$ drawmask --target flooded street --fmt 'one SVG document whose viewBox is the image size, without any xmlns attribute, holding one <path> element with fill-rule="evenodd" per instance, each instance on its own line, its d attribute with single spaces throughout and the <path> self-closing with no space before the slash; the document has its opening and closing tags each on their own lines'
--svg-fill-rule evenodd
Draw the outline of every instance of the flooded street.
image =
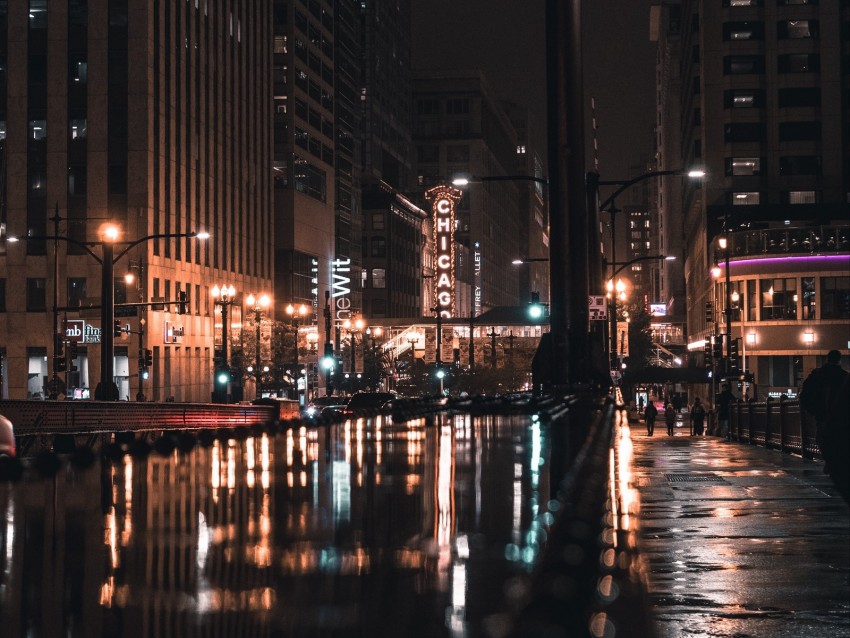
<svg viewBox="0 0 850 638">
<path fill-rule="evenodd" d="M 262 434 L 217 437 L 186 452 L 123 455 L 81 470 L 65 462 L 53 478 L 42 478 L 30 468 L 20 482 L 0 484 L 0 619 L 4 636 L 499 636 L 511 584 L 528 572 L 539 554 L 549 498 L 550 439 L 547 427 L 526 416 L 476 418 L 441 416 L 395 424 L 383 417 Z"/>
</svg>

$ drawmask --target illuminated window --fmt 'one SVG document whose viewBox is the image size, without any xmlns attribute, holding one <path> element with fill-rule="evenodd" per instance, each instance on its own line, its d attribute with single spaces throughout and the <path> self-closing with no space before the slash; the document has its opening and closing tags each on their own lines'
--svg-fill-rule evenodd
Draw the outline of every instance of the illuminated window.
<svg viewBox="0 0 850 638">
<path fill-rule="evenodd" d="M 760 203 L 760 192 L 736 192 L 732 194 L 732 205 L 756 205 Z"/>
<path fill-rule="evenodd" d="M 780 21 L 777 25 L 777 37 L 780 39 L 806 39 L 818 37 L 818 21 L 810 20 L 790 20 L 788 21 Z"/>
<path fill-rule="evenodd" d="M 760 319 L 764 321 L 788 319 L 797 319 L 797 280 L 793 278 L 778 278 L 774 279 L 760 279 L 761 305 Z"/>
<path fill-rule="evenodd" d="M 371 270 L 372 276 L 372 287 L 378 289 L 382 289 L 386 288 L 386 273 L 385 269 L 380 268 L 376 268 Z"/>
<path fill-rule="evenodd" d="M 817 191 L 809 190 L 807 191 L 790 191 L 783 194 L 783 199 L 787 199 L 785 203 L 792 205 L 807 204 L 816 204 L 819 200 Z"/>
<path fill-rule="evenodd" d="M 741 175 L 760 175 L 761 158 L 755 157 L 745 157 L 743 158 L 726 158 L 726 176 L 732 175 L 734 176 Z"/>
</svg>

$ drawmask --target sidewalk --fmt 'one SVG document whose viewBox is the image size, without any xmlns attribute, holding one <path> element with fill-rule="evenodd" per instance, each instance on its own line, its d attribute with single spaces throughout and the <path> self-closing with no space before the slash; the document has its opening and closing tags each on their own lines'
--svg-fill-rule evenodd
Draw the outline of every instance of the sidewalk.
<svg viewBox="0 0 850 638">
<path fill-rule="evenodd" d="M 712 437 L 691 437 L 679 427 L 674 437 L 668 437 L 663 422 L 649 438 L 643 423 L 630 425 L 635 454 L 635 471 L 641 499 L 639 547 L 655 623 L 655 637 L 664 638 L 691 636 L 797 638 L 846 638 L 850 633 L 850 511 L 822 470 L 824 464 Z"/>
</svg>

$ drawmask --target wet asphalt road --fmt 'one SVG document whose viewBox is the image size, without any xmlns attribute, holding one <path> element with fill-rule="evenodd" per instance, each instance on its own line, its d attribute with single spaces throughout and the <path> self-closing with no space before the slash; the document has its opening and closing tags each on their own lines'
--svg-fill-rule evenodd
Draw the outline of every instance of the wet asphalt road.
<svg viewBox="0 0 850 638">
<path fill-rule="evenodd" d="M 850 510 L 836 492 L 821 463 L 711 437 L 689 437 L 680 430 L 671 438 L 657 428 L 653 437 L 648 437 L 642 424 L 632 424 L 636 479 L 641 499 L 639 547 L 647 579 L 657 638 L 710 637 L 755 638 L 847 638 L 850 630 Z"/>
</svg>

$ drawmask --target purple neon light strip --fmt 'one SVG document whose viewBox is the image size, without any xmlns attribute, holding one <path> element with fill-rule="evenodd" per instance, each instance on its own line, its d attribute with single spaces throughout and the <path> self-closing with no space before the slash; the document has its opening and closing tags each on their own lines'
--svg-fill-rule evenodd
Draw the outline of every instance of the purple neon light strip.
<svg viewBox="0 0 850 638">
<path fill-rule="evenodd" d="M 735 260 L 730 260 L 730 267 L 735 266 L 742 266 L 758 264 L 793 263 L 804 262 L 804 263 L 835 262 L 847 262 L 850 266 L 850 254 L 834 254 L 830 255 L 796 256 L 754 258 Z M 725 262 L 721 261 L 718 265 L 722 268 Z"/>
</svg>

